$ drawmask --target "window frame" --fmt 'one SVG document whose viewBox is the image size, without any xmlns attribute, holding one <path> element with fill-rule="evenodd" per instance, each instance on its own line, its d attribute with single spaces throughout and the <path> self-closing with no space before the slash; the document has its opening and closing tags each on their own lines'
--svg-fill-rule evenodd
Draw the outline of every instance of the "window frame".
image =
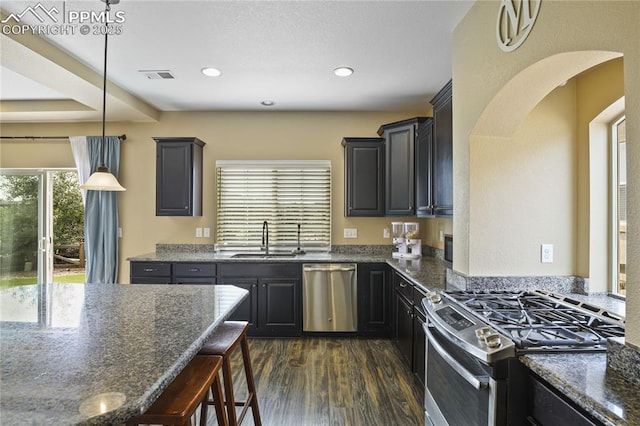
<svg viewBox="0 0 640 426">
<path fill-rule="evenodd" d="M 614 295 L 625 298 L 626 292 L 620 292 L 620 252 L 619 247 L 620 239 L 619 235 L 620 231 L 619 190 L 620 183 L 619 178 L 619 150 L 618 129 L 621 123 L 626 122 L 626 115 L 623 113 L 610 123 L 610 157 L 609 161 L 610 169 L 610 201 L 609 199 L 610 211 L 609 223 L 610 231 L 610 239 L 609 244 L 610 260 L 609 264 L 610 268 L 610 292 Z M 626 151 L 626 139 L 625 137 L 625 153 Z"/>
</svg>

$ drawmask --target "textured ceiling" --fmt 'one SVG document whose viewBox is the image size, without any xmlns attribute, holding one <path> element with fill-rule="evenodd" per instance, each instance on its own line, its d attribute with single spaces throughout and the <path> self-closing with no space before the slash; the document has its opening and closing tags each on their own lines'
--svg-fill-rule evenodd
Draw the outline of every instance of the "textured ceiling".
<svg viewBox="0 0 640 426">
<path fill-rule="evenodd" d="M 123 0 L 112 8 L 112 18 L 118 12 L 120 21 L 111 25 L 121 33 L 109 38 L 108 79 L 114 85 L 109 87 L 109 119 L 153 120 L 158 111 L 209 110 L 265 110 L 260 101 L 273 100 L 275 110 L 413 110 L 423 107 L 451 77 L 451 32 L 474 2 L 467 1 L 186 1 Z M 77 28 L 72 35 L 44 35 L 45 45 L 30 34 L 1 35 L 0 95 L 3 121 L 38 120 L 38 110 L 45 110 L 42 120 L 52 120 L 59 108 L 61 120 L 90 120 L 99 117 L 104 37 L 94 34 L 80 35 L 80 23 L 70 23 Z M 60 10 L 58 22 L 69 17 L 71 11 L 102 11 L 105 3 L 93 1 L 41 1 L 43 8 Z M 33 1 L 1 1 L 5 25 L 17 24 L 11 13 L 17 14 L 38 3 Z M 169 70 L 176 78 L 171 80 L 147 79 L 139 70 Z M 349 78 L 336 77 L 332 70 L 339 66 L 351 66 L 356 72 Z M 222 69 L 222 76 L 215 78 L 205 77 L 200 71 L 205 65 Z M 19 17 L 20 24 L 42 24 L 32 12 Z M 97 25 L 88 22 L 90 30 Z"/>
</svg>

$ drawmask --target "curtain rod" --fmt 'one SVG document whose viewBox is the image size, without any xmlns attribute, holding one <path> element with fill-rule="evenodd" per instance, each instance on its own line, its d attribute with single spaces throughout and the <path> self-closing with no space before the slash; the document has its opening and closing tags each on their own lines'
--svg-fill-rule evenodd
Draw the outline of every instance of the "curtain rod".
<svg viewBox="0 0 640 426">
<path fill-rule="evenodd" d="M 33 140 L 44 139 L 48 140 L 61 139 L 69 139 L 69 136 L 0 136 L 0 139 L 28 139 Z M 121 135 L 117 137 L 122 141 L 126 140 L 126 134 Z"/>
</svg>

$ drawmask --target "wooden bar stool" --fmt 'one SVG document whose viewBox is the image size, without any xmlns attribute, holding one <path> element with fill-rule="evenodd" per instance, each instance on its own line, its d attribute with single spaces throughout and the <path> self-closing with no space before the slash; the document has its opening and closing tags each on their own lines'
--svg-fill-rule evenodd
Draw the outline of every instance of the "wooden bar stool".
<svg viewBox="0 0 640 426">
<path fill-rule="evenodd" d="M 229 425 L 234 426 L 241 424 L 250 406 L 251 407 L 255 426 L 262 426 L 259 410 L 256 391 L 250 358 L 247 334 L 248 323 L 243 321 L 226 321 L 214 331 L 209 340 L 200 350 L 199 355 L 213 355 L 222 356 L 223 360 L 222 368 L 224 385 L 225 403 L 227 410 Z M 240 344 L 242 352 L 243 362 L 248 391 L 248 395 L 246 401 L 235 401 L 232 377 L 230 358 L 231 354 L 238 345 Z M 236 406 L 244 407 L 239 416 L 236 415 Z M 208 401 L 209 405 L 213 402 Z"/>
<path fill-rule="evenodd" d="M 200 422 L 201 426 L 206 426 L 208 400 L 207 396 L 210 388 L 213 394 L 213 400 L 219 425 L 228 425 L 224 410 L 222 389 L 219 377 L 219 373 L 223 358 L 219 356 L 195 356 L 189 363 L 148 409 L 144 414 L 135 417 L 127 421 L 126 426 L 145 424 L 176 425 L 182 426 L 191 424 L 191 418 L 198 407 L 202 405 Z"/>
</svg>

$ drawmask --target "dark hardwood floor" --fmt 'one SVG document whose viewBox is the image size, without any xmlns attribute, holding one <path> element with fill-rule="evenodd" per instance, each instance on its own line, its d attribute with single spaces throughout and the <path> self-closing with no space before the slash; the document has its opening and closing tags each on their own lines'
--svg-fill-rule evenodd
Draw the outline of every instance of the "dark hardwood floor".
<svg viewBox="0 0 640 426">
<path fill-rule="evenodd" d="M 399 353 L 390 340 L 343 338 L 320 338 L 312 337 L 297 339 L 264 339 L 250 338 L 250 349 L 262 421 L 265 426 L 313 426 L 318 425 L 379 426 L 424 425 L 423 400 L 424 391 L 400 358 Z M 234 377 L 237 399 L 244 399 L 246 386 L 240 363 L 240 350 L 234 354 Z M 248 413 L 243 425 L 253 425 L 252 415 Z M 209 425 L 216 425 L 215 416 L 209 415 Z"/>
</svg>

